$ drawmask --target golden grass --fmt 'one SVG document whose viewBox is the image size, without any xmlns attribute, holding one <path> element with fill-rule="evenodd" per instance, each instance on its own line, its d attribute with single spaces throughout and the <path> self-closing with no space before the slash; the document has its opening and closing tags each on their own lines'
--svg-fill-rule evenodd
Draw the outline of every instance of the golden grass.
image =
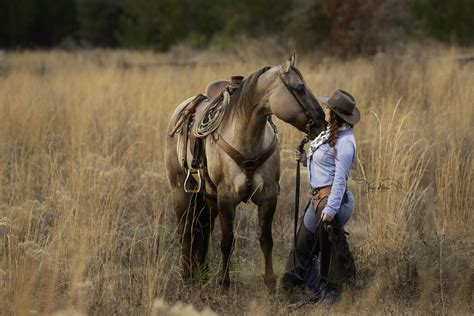
<svg viewBox="0 0 474 316">
<path fill-rule="evenodd" d="M 199 309 L 208 306 L 218 313 L 229 314 L 284 313 L 287 302 L 281 293 L 269 296 L 263 284 L 263 263 L 258 243 L 255 208 L 250 205 L 239 206 L 236 227 L 237 244 L 233 257 L 231 290 L 223 295 L 218 285 L 220 227 L 214 231 L 210 249 L 211 277 L 208 283 L 185 286 L 179 278 L 178 250 L 172 206 L 163 163 L 165 129 L 171 112 L 180 101 L 203 90 L 207 82 L 235 74 L 248 74 L 271 61 L 258 58 L 234 58 L 234 63 L 216 53 L 201 53 L 190 62 L 176 61 L 173 55 L 120 51 L 87 51 L 83 52 L 38 52 L 10 53 L 0 57 L 0 178 L 0 274 L 2 314 L 54 313 L 67 314 L 156 314 L 163 297 L 170 305 L 180 301 L 193 304 Z M 347 227 L 359 270 L 359 278 L 355 286 L 345 290 L 343 301 L 330 310 L 339 313 L 474 313 L 474 283 L 473 196 L 474 190 L 472 138 L 474 88 L 474 65 L 456 63 L 457 49 L 441 47 L 420 52 L 411 48 L 401 55 L 319 63 L 317 58 L 300 57 L 299 67 L 314 92 L 328 95 L 335 87 L 342 87 L 356 95 L 363 117 L 355 129 L 359 154 L 350 185 L 356 196 L 356 212 Z M 302 135 L 289 125 L 277 121 L 282 139 L 282 191 L 274 224 L 274 259 L 276 272 L 281 274 L 292 240 L 292 208 L 295 167 L 290 154 Z M 326 311 L 322 306 L 301 311 L 319 313 Z"/>
</svg>

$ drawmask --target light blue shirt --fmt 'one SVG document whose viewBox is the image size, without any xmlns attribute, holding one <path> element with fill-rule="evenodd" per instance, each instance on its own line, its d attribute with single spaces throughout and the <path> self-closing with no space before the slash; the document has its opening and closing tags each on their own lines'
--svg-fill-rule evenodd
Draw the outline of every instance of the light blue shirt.
<svg viewBox="0 0 474 316">
<path fill-rule="evenodd" d="M 339 211 L 342 207 L 342 202 L 343 196 L 347 189 L 347 183 L 350 170 L 355 159 L 356 146 L 355 139 L 353 135 L 353 127 L 339 132 L 335 146 L 336 152 L 336 158 L 332 149 L 327 142 L 321 145 L 311 156 L 308 163 L 308 169 L 309 181 L 312 188 L 319 188 L 332 185 L 331 193 L 329 196 L 327 204 L 323 211 L 333 218 Z M 349 204 L 353 204 L 353 199 L 352 194 L 349 194 Z"/>
</svg>

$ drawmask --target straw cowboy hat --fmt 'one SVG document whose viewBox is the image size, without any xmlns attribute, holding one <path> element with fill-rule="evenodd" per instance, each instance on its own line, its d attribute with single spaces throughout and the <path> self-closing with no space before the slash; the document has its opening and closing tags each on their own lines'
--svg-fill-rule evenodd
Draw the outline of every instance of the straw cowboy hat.
<svg viewBox="0 0 474 316">
<path fill-rule="evenodd" d="M 318 97 L 318 100 L 326 105 L 333 111 L 341 118 L 345 121 L 354 126 L 360 119 L 360 112 L 356 106 L 356 102 L 353 96 L 349 93 L 341 89 L 337 89 L 332 93 L 330 97 L 324 96 Z"/>
</svg>

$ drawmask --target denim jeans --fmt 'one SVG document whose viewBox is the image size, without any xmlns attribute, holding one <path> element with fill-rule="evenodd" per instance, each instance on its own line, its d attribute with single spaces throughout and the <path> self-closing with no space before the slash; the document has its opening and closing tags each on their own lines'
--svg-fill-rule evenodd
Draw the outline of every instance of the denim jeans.
<svg viewBox="0 0 474 316">
<path fill-rule="evenodd" d="M 352 192 L 348 191 L 347 192 L 348 199 L 347 203 L 341 205 L 339 212 L 337 213 L 340 221 L 340 225 L 344 226 L 349 220 L 352 214 L 354 206 L 354 198 Z M 313 203 L 309 203 L 307 208 L 305 211 L 303 221 L 304 226 L 310 231 L 314 233 L 316 230 L 318 220 L 316 217 L 316 212 L 312 204 Z"/>
</svg>

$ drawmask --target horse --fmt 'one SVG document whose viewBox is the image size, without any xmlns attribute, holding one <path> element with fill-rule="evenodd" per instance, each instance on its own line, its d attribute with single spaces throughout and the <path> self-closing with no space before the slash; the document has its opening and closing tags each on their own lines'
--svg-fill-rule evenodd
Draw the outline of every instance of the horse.
<svg viewBox="0 0 474 316">
<path fill-rule="evenodd" d="M 269 289 L 275 288 L 276 280 L 273 270 L 272 257 L 273 242 L 272 235 L 272 223 L 280 190 L 279 182 L 280 164 L 277 131 L 271 120 L 272 114 L 313 138 L 325 128 L 324 114 L 317 100 L 305 82 L 301 73 L 296 67 L 296 55 L 294 54 L 280 66 L 265 67 L 251 74 L 238 85 L 230 96 L 230 102 L 216 131 L 202 139 L 202 144 L 206 170 L 201 170 L 206 176 L 200 193 L 191 193 L 184 190 L 184 183 L 188 174 L 182 164 L 184 158 L 180 146 L 185 138 L 184 132 L 171 136 L 181 113 L 192 97 L 181 103 L 172 114 L 167 131 L 165 154 L 167 175 L 172 190 L 173 200 L 181 246 L 181 260 L 183 267 L 183 274 L 186 279 L 192 278 L 201 270 L 207 268 L 206 257 L 210 235 L 214 226 L 215 219 L 219 215 L 222 232 L 221 248 L 222 256 L 222 284 L 225 289 L 230 286 L 229 267 L 230 259 L 234 243 L 234 227 L 235 209 L 240 202 L 250 200 L 258 206 L 258 224 L 260 229 L 259 242 L 264 256 L 265 268 L 264 281 Z"/>
</svg>

